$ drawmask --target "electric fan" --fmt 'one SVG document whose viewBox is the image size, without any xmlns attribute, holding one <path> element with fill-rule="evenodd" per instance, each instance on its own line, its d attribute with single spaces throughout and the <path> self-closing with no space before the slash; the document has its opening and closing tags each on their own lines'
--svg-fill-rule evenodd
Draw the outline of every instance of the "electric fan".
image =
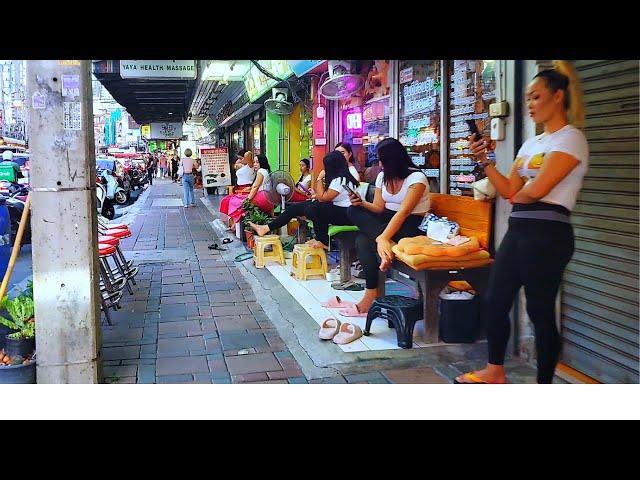
<svg viewBox="0 0 640 480">
<path fill-rule="evenodd" d="M 319 87 L 319 93 L 328 99 L 343 99 L 347 98 L 361 89 L 364 85 L 364 78 L 360 75 L 350 73 L 350 64 L 347 62 L 329 60 L 329 78 Z"/>
</svg>

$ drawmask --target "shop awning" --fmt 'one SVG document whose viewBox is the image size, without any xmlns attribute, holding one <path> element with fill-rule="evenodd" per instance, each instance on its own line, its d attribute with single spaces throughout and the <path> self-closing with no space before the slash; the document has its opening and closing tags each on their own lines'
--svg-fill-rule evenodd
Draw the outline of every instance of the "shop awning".
<svg viewBox="0 0 640 480">
<path fill-rule="evenodd" d="M 118 60 L 102 60 L 93 63 L 93 72 L 96 78 L 106 88 L 116 101 L 130 113 L 138 124 L 146 124 L 152 122 L 158 122 L 185 121 L 192 100 L 196 83 L 195 79 L 128 78 L 124 80 L 120 75 L 120 65 Z"/>
</svg>

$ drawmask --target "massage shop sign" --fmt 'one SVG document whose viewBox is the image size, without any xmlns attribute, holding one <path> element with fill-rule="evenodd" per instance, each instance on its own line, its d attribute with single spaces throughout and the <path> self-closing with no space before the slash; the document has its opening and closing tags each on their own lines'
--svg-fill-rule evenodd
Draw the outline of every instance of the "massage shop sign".
<svg viewBox="0 0 640 480">
<path fill-rule="evenodd" d="M 123 78 L 166 78 L 195 79 L 197 75 L 196 68 L 196 60 L 120 60 L 120 76 Z"/>
<path fill-rule="evenodd" d="M 204 187 L 214 187 L 231 185 L 231 178 L 228 152 L 227 148 L 200 148 L 200 157 L 202 161 L 202 167 L 203 183 Z"/>
</svg>

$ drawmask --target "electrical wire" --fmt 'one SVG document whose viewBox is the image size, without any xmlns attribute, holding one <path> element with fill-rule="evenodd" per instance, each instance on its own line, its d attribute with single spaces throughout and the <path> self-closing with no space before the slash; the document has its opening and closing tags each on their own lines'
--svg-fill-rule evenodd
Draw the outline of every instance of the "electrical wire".
<svg viewBox="0 0 640 480">
<path fill-rule="evenodd" d="M 300 82 L 296 82 L 295 89 L 291 84 L 290 80 L 286 79 L 282 79 L 276 76 L 263 67 L 257 60 L 250 60 L 256 67 L 259 71 L 268 77 L 275 80 L 279 82 L 286 82 L 289 90 L 295 103 L 300 103 L 301 101 L 300 97 L 297 94 L 296 90 Z"/>
</svg>

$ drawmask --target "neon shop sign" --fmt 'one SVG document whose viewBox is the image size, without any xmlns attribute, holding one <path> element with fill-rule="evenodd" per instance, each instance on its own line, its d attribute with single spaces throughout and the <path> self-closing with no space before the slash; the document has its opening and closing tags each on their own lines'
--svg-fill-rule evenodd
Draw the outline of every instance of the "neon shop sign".
<svg viewBox="0 0 640 480">
<path fill-rule="evenodd" d="M 350 109 L 344 112 L 344 125 L 346 126 L 346 130 L 353 133 L 363 132 L 363 117 L 362 112 L 360 108 L 353 108 L 355 109 Z"/>
</svg>

